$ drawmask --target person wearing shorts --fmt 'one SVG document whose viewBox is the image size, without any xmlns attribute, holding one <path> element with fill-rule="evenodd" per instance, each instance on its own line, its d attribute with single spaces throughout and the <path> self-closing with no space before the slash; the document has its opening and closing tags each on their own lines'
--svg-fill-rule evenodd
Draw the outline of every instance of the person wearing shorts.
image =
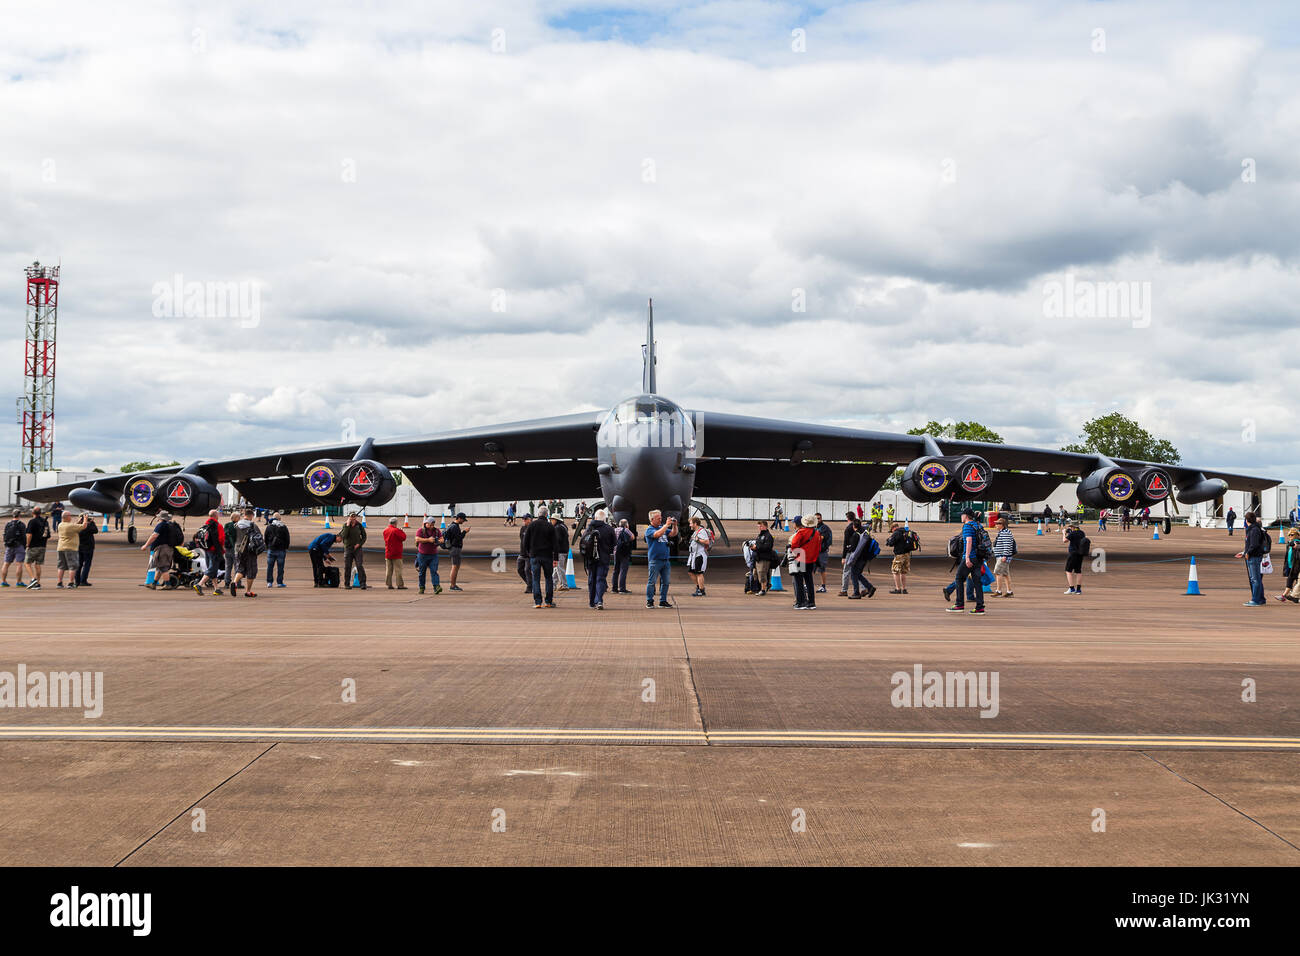
<svg viewBox="0 0 1300 956">
<path fill-rule="evenodd" d="M 33 510 L 33 516 L 26 526 L 26 547 L 25 562 L 29 579 L 27 590 L 41 590 L 41 573 L 46 553 L 46 545 L 50 536 L 49 526 L 40 508 L 36 506 Z"/>
<path fill-rule="evenodd" d="M 705 586 L 705 573 L 707 569 L 708 551 L 711 545 L 711 538 L 708 531 L 703 526 L 702 518 L 693 515 L 689 520 L 690 528 L 690 539 L 688 549 L 687 570 L 695 584 L 695 590 L 691 596 L 696 597 L 707 596 Z"/>
<path fill-rule="evenodd" d="M 449 590 L 454 591 L 462 591 L 457 582 L 458 575 L 461 564 L 462 551 L 464 540 L 469 532 L 467 523 L 468 519 L 466 513 L 457 513 L 444 536 L 445 545 L 448 551 L 451 567 Z"/>
<path fill-rule="evenodd" d="M 61 589 L 64 587 L 64 574 L 69 574 L 68 588 L 75 589 L 78 585 L 80 533 L 86 522 L 85 514 L 74 520 L 71 514 L 63 511 L 62 520 L 57 531 L 57 548 L 56 552 L 58 576 L 57 587 Z"/>
<path fill-rule="evenodd" d="M 1077 522 L 1072 522 L 1062 535 L 1062 541 L 1068 544 L 1068 549 L 1065 567 L 1068 588 L 1066 594 L 1081 594 L 1081 576 L 1083 559 L 1088 554 L 1088 540 Z"/>
<path fill-rule="evenodd" d="M 893 523 L 886 544 L 893 548 L 893 557 L 891 563 L 891 571 L 894 581 L 894 588 L 889 592 L 893 594 L 907 594 L 907 576 L 910 571 L 910 559 L 914 544 L 911 529 L 904 528 L 897 523 Z"/>
<path fill-rule="evenodd" d="M 153 582 L 145 585 L 151 589 L 155 589 L 160 580 L 165 583 L 173 564 L 174 550 L 170 542 L 171 527 L 170 512 L 160 511 L 157 516 L 159 520 L 147 541 L 141 546 L 141 550 L 150 551 L 150 567 L 154 572 Z"/>
<path fill-rule="evenodd" d="M 17 564 L 17 586 L 22 587 L 26 548 L 26 524 L 21 520 L 22 512 L 15 508 L 11 513 L 11 520 L 4 526 L 4 550 L 3 565 L 0 569 L 0 587 L 9 587 L 8 576 L 11 565 Z"/>
</svg>

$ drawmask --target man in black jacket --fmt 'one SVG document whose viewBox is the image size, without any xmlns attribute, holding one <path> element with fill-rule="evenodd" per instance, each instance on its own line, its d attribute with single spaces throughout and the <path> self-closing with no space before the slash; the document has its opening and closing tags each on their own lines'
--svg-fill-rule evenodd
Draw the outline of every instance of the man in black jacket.
<svg viewBox="0 0 1300 956">
<path fill-rule="evenodd" d="M 769 592 L 771 578 L 770 574 L 771 568 L 776 559 L 774 551 L 774 539 L 769 529 L 769 523 L 765 520 L 759 520 L 757 524 L 758 532 L 754 540 L 753 553 L 755 578 L 761 585 L 761 591 L 757 590 L 751 592 L 757 595 L 765 595 Z"/>
<path fill-rule="evenodd" d="M 603 610 L 603 597 L 607 588 L 607 575 L 616 542 L 614 529 L 606 522 L 606 509 L 598 509 L 583 535 L 583 556 L 586 568 L 590 607 L 596 610 Z M 596 555 L 593 561 L 589 552 L 589 547 L 594 543 Z"/>
<path fill-rule="evenodd" d="M 1265 532 L 1256 514 L 1252 511 L 1246 511 L 1243 516 L 1245 527 L 1245 545 L 1242 552 L 1237 553 L 1236 557 L 1245 559 L 1246 567 L 1252 597 L 1243 606 L 1263 606 L 1266 602 L 1261 569 L 1262 559 L 1268 551 L 1268 544 L 1265 539 Z"/>
<path fill-rule="evenodd" d="M 548 509 L 542 506 L 536 519 L 529 524 L 525 533 L 524 544 L 529 556 L 532 582 L 532 591 L 536 608 L 546 607 L 555 608 L 552 571 L 555 561 L 555 532 L 548 518 Z M 543 602 L 542 583 L 545 579 L 545 602 Z"/>
<path fill-rule="evenodd" d="M 849 587 L 852 582 L 852 563 L 850 558 L 860 537 L 860 521 L 852 513 L 847 513 L 842 554 L 842 576 L 839 596 L 847 596 Z"/>
<path fill-rule="evenodd" d="M 267 574 L 266 581 L 267 587 L 275 586 L 281 588 L 285 587 L 283 580 L 286 554 L 290 544 L 290 534 L 279 512 L 274 512 L 269 517 L 264 535 L 265 544 L 267 551 Z M 273 569 L 277 572 L 273 582 Z"/>
</svg>

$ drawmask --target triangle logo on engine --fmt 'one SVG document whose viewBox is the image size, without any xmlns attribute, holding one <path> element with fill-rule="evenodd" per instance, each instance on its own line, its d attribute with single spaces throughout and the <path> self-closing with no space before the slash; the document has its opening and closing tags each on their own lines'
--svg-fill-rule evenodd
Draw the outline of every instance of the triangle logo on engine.
<svg viewBox="0 0 1300 956">
<path fill-rule="evenodd" d="M 167 496 L 168 502 L 175 505 L 185 505 L 189 503 L 191 499 L 191 495 L 187 483 L 181 481 L 174 483 Z"/>
<path fill-rule="evenodd" d="M 359 469 L 349 482 L 349 486 L 351 490 L 357 493 L 370 493 L 373 489 L 373 479 L 370 470 L 364 467 Z"/>
<path fill-rule="evenodd" d="M 1166 491 L 1166 486 L 1162 477 L 1157 474 L 1151 480 L 1148 485 L 1148 492 L 1162 491 Z"/>
<path fill-rule="evenodd" d="M 963 485 L 969 488 L 978 488 L 983 486 L 986 482 L 986 478 L 979 466 L 972 464 L 966 473 L 963 478 Z"/>
</svg>

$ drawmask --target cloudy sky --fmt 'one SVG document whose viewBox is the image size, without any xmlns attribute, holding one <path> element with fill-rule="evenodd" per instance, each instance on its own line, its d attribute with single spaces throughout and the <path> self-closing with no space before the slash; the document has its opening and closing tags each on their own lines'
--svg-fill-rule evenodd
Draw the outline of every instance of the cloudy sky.
<svg viewBox="0 0 1300 956">
<path fill-rule="evenodd" d="M 56 465 L 115 468 L 127 459 L 220 457 L 338 439 L 345 418 L 363 435 L 408 434 L 606 407 L 638 390 L 645 298 L 655 298 L 661 390 L 686 406 L 900 430 L 933 419 L 979 419 L 1011 441 L 1057 446 L 1075 438 L 1084 419 L 1119 409 L 1177 445 L 1186 462 L 1300 478 L 1296 420 L 1300 229 L 1300 29 L 1289 5 L 879 2 L 833 5 L 720 0 L 700 3 L 328 3 L 60 2 L 9 8 L 0 49 L 0 397 L 22 389 L 23 265 L 62 262 Z M 227 314 L 168 300 L 173 284 L 240 291 Z M 0 466 L 17 467 L 19 436 L 13 424 Z"/>
</svg>

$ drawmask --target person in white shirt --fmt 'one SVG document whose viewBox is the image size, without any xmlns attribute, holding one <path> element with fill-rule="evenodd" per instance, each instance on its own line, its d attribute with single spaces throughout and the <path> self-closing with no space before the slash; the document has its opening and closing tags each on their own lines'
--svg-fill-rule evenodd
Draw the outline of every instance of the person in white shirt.
<svg viewBox="0 0 1300 956">
<path fill-rule="evenodd" d="M 691 533 L 688 551 L 687 569 L 695 583 L 696 588 L 692 596 L 706 596 L 705 583 L 705 573 L 707 566 L 708 553 L 713 539 L 699 516 L 692 516 L 690 520 Z"/>
</svg>

